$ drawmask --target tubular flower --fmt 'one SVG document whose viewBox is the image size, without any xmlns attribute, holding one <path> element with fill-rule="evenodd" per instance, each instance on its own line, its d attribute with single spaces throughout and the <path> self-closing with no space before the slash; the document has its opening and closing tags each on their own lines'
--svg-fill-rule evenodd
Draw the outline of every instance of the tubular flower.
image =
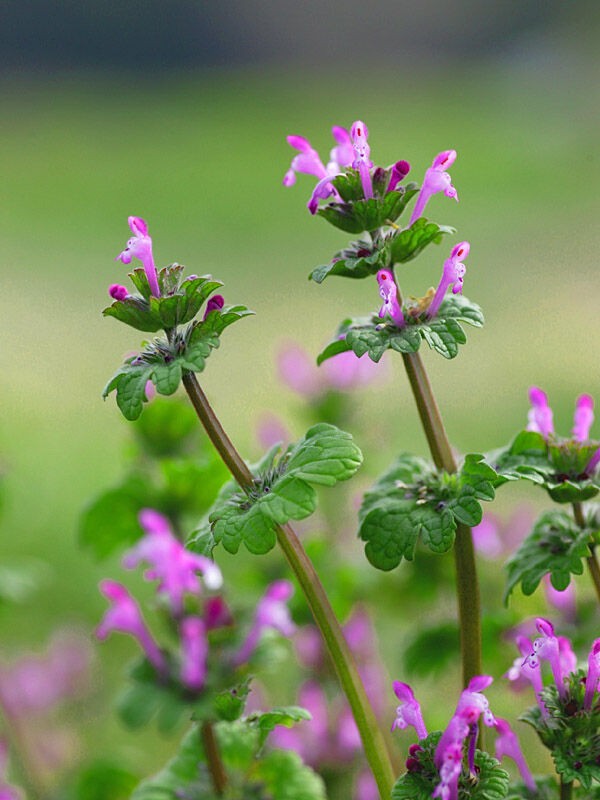
<svg viewBox="0 0 600 800">
<path fill-rule="evenodd" d="M 140 513 L 140 522 L 145 531 L 145 536 L 124 556 L 123 565 L 127 568 L 133 568 L 143 561 L 150 564 L 152 568 L 145 572 L 145 579 L 159 581 L 158 593 L 167 597 L 174 614 L 181 614 L 183 607 L 183 597 L 187 592 L 197 595 L 201 594 L 201 586 L 196 573 L 201 573 L 207 588 L 214 590 L 222 586 L 222 576 L 218 567 L 211 559 L 188 551 L 172 533 L 169 522 L 166 517 L 152 509 L 143 509 Z"/>
<path fill-rule="evenodd" d="M 368 129 L 362 121 L 355 121 L 351 128 L 351 138 L 355 156 L 352 167 L 358 170 L 361 180 L 365 199 L 373 198 L 373 186 L 370 171 L 374 163 L 370 160 L 370 147 L 368 144 Z"/>
<path fill-rule="evenodd" d="M 131 216 L 128 219 L 129 227 L 134 235 L 128 241 L 125 249 L 115 258 L 125 264 L 130 264 L 133 257 L 138 258 L 142 263 L 152 295 L 156 297 L 160 297 L 160 292 L 156 267 L 154 261 L 152 250 L 152 240 L 148 233 L 148 227 L 146 222 L 142 218 Z"/>
<path fill-rule="evenodd" d="M 137 604 L 125 587 L 118 583 L 110 580 L 105 580 L 100 583 L 100 591 L 114 604 L 108 610 L 96 631 L 96 636 L 103 641 L 111 631 L 116 631 L 129 634 L 138 641 L 150 662 L 160 674 L 164 674 L 166 670 L 166 662 L 162 653 L 152 637 L 144 622 L 142 615 Z"/>
<path fill-rule="evenodd" d="M 584 394 L 577 398 L 574 416 L 574 426 L 572 432 L 574 438 L 578 441 L 583 443 L 589 439 L 589 433 L 594 420 L 594 403 L 593 399 L 590 395 Z"/>
<path fill-rule="evenodd" d="M 124 300 L 129 294 L 127 289 L 125 286 L 117 284 L 111 284 L 109 288 L 108 292 L 111 298 L 120 301 Z"/>
<path fill-rule="evenodd" d="M 287 604 L 294 591 L 292 584 L 284 579 L 272 583 L 267 589 L 264 595 L 258 603 L 253 624 L 243 644 L 235 657 L 234 662 L 237 666 L 245 663 L 250 659 L 256 648 L 264 631 L 268 629 L 276 630 L 281 634 L 288 637 L 294 634 L 296 627 L 291 617 Z"/>
<path fill-rule="evenodd" d="M 377 274 L 377 279 L 379 286 L 379 292 L 381 297 L 384 301 L 378 313 L 379 317 L 383 319 L 388 316 L 399 329 L 405 326 L 405 319 L 397 297 L 398 290 L 392 273 L 388 270 L 380 270 Z"/>
<path fill-rule="evenodd" d="M 495 725 L 497 736 L 495 744 L 495 756 L 499 761 L 505 757 L 511 758 L 515 763 L 527 788 L 533 792 L 537 791 L 536 783 L 527 765 L 518 741 L 517 737 L 506 720 L 498 718 Z"/>
<path fill-rule="evenodd" d="M 593 644 L 588 657 L 588 671 L 586 679 L 586 689 L 584 699 L 584 709 L 591 710 L 595 693 L 599 689 L 600 675 L 600 639 L 596 639 Z"/>
<path fill-rule="evenodd" d="M 549 436 L 554 434 L 553 413 L 549 405 L 547 395 L 543 390 L 534 386 L 529 389 L 529 398 L 532 406 L 528 414 L 528 421 L 527 430 L 537 432 L 547 439 Z"/>
<path fill-rule="evenodd" d="M 224 305 L 224 300 L 223 296 L 219 295 L 215 295 L 207 301 L 204 315 L 202 320 L 205 320 L 211 312 L 222 309 Z"/>
<path fill-rule="evenodd" d="M 203 687 L 206 679 L 207 669 L 206 663 L 209 650 L 208 641 L 206 637 L 206 626 L 203 620 L 197 617 L 187 617 L 182 621 L 180 629 L 182 654 L 181 680 L 187 687 L 195 691 L 200 691 Z"/>
<path fill-rule="evenodd" d="M 325 167 L 317 152 L 304 137 L 293 135 L 287 137 L 288 143 L 299 152 L 292 160 L 290 168 L 286 173 L 283 180 L 284 186 L 292 186 L 296 181 L 296 173 L 300 172 L 313 175 L 318 178 L 318 182 L 307 205 L 312 214 L 316 213 L 319 199 L 325 199 L 331 195 L 338 196 L 336 190 L 331 182 L 332 178 L 339 174 L 342 168 L 350 165 L 355 157 L 350 135 L 346 129 L 339 126 L 333 126 L 332 133 L 337 145 L 330 151 L 330 160 Z"/>
<path fill-rule="evenodd" d="M 448 197 L 454 198 L 458 202 L 458 197 L 457 192 L 451 182 L 451 178 L 446 169 L 451 167 L 456 158 L 456 151 L 452 150 L 442 152 L 435 157 L 431 167 L 427 170 L 410 220 L 410 224 L 423 215 L 426 204 L 433 195 L 441 191 Z"/>
<path fill-rule="evenodd" d="M 427 313 L 430 318 L 437 314 L 446 294 L 447 290 L 452 286 L 452 290 L 453 294 L 462 293 L 463 283 L 464 276 L 466 272 L 465 264 L 460 260 L 469 256 L 470 246 L 469 242 L 464 241 L 456 245 L 452 250 L 449 258 L 444 262 L 443 273 L 430 306 Z"/>
<path fill-rule="evenodd" d="M 395 681 L 393 684 L 394 693 L 401 702 L 396 711 L 396 717 L 392 725 L 391 731 L 399 729 L 405 729 L 409 726 L 413 726 L 417 733 L 419 740 L 427 738 L 427 730 L 422 715 L 419 702 L 415 698 L 412 688 L 406 683 Z"/>
<path fill-rule="evenodd" d="M 528 682 L 532 685 L 539 706 L 543 716 L 547 716 L 547 711 L 541 699 L 541 692 L 543 688 L 543 684 L 539 667 L 539 662 L 531 665 L 529 657 L 533 649 L 532 642 L 526 637 L 520 635 L 516 637 L 516 642 L 521 654 L 514 662 L 512 666 L 505 675 L 517 688 L 517 682 L 523 681 Z"/>
<path fill-rule="evenodd" d="M 390 178 L 387 189 L 388 192 L 394 191 L 399 183 L 407 176 L 410 171 L 410 164 L 404 160 L 400 160 L 393 164 Z"/>
<path fill-rule="evenodd" d="M 460 744 L 456 743 L 452 743 L 446 747 L 443 753 L 439 767 L 440 782 L 436 787 L 432 795 L 433 798 L 440 798 L 440 800 L 458 800 L 458 782 L 462 769 L 462 748 Z"/>
<path fill-rule="evenodd" d="M 536 624 L 537 630 L 543 635 L 533 641 L 533 651 L 528 655 L 526 659 L 531 667 L 539 667 L 540 663 L 540 659 L 548 661 L 551 667 L 555 684 L 561 698 L 565 700 L 567 692 L 564 682 L 563 672 L 560 655 L 560 644 L 558 639 L 554 634 L 554 629 L 551 623 L 547 620 L 543 618 L 536 618 Z"/>
</svg>

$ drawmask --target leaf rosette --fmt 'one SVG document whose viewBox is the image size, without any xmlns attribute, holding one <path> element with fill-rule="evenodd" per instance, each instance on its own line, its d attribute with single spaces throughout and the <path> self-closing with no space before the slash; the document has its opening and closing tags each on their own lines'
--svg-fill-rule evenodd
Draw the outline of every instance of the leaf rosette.
<svg viewBox="0 0 600 800">
<path fill-rule="evenodd" d="M 365 495 L 359 514 L 360 525 L 359 536 L 366 544 L 365 553 L 371 564 L 381 570 L 388 571 L 398 566 L 402 559 L 413 560 L 418 539 L 434 553 L 446 553 L 453 545 L 458 522 L 472 527 L 482 521 L 481 500 L 490 501 L 495 497 L 494 484 L 498 476 L 479 453 L 467 455 L 459 471 L 453 474 L 438 470 L 427 460 L 408 454 L 402 454 L 392 466 Z"/>
<path fill-rule="evenodd" d="M 333 486 L 339 481 L 347 480 L 355 474 L 362 462 L 362 454 L 350 435 L 329 424 L 321 423 L 312 427 L 298 443 L 289 446 L 278 458 L 281 448 L 277 444 L 259 463 L 251 468 L 254 478 L 253 487 L 243 491 L 232 481 L 225 485 L 206 521 L 192 536 L 187 545 L 192 549 L 199 549 L 205 552 L 220 543 L 229 553 L 237 553 L 242 542 L 252 554 L 263 554 L 275 547 L 277 527 L 291 520 L 301 520 L 311 515 L 317 507 L 317 493 L 314 486 Z"/>
<path fill-rule="evenodd" d="M 484 319 L 480 307 L 461 295 L 450 295 L 443 302 L 437 315 L 429 320 L 424 313 L 414 317 L 410 312 L 410 306 L 405 306 L 406 326 L 400 329 L 391 322 L 383 322 L 376 316 L 345 320 L 340 326 L 333 341 L 321 353 L 317 359 L 318 365 L 340 353 L 352 350 L 359 358 L 366 354 L 372 361 L 378 362 L 386 351 L 390 349 L 402 353 L 416 353 L 420 348 L 421 342 L 425 340 L 431 349 L 448 359 L 454 358 L 458 353 L 459 345 L 464 344 L 467 338 L 460 321 L 475 327 L 483 327 Z"/>
</svg>

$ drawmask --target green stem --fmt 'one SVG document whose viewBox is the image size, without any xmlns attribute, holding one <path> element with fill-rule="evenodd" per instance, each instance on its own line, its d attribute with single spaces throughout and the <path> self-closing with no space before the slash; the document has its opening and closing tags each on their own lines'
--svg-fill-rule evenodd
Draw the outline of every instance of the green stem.
<svg viewBox="0 0 600 800">
<path fill-rule="evenodd" d="M 600 568 L 595 551 L 594 545 L 590 543 L 590 554 L 586 559 L 591 578 L 595 589 L 598 600 L 600 603 Z M 575 521 L 582 530 L 586 527 L 586 523 L 582 505 L 579 501 L 572 504 Z"/>
<path fill-rule="evenodd" d="M 573 787 L 573 782 L 563 782 L 563 779 L 561 775 L 560 782 L 560 800 L 571 800 Z"/>
<path fill-rule="evenodd" d="M 463 685 L 466 687 L 471 678 L 482 673 L 481 662 L 482 641 L 481 636 L 481 605 L 473 542 L 470 528 L 459 523 L 457 527 L 454 554 L 456 570 L 456 585 L 461 641 L 461 652 Z M 433 460 L 438 469 L 443 469 L 449 473 L 456 472 L 457 466 L 429 380 L 419 353 L 403 354 L 404 363 Z"/>
<path fill-rule="evenodd" d="M 204 722 L 201 726 L 201 735 L 203 747 L 213 787 L 217 796 L 221 797 L 225 792 L 227 785 L 227 776 L 224 768 L 214 730 L 213 724 L 209 722 Z"/>
<path fill-rule="evenodd" d="M 277 528 L 277 538 L 287 560 L 299 583 L 326 645 L 342 687 L 352 711 L 363 745 L 366 757 L 375 778 L 381 797 L 385 800 L 390 797 L 394 781 L 394 773 L 385 741 L 359 675 L 357 667 L 337 619 L 315 569 L 290 525 L 286 524 Z M 235 480 L 245 489 L 251 487 L 254 479 L 249 469 L 227 436 L 193 373 L 185 373 L 183 377 L 184 386 L 197 413 L 207 433 Z"/>
</svg>

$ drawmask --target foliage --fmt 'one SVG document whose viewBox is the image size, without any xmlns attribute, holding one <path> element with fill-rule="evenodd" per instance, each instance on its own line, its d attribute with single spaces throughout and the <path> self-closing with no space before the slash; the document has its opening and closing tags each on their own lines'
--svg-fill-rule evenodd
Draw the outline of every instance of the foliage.
<svg viewBox="0 0 600 800">
<path fill-rule="evenodd" d="M 359 516 L 360 522 L 359 537 L 366 542 L 365 553 L 372 565 L 383 570 L 390 570 L 398 566 L 403 557 L 409 561 L 413 559 L 418 537 L 434 553 L 444 553 L 452 548 L 458 522 L 469 526 L 478 525 L 482 517 L 481 500 L 493 500 L 496 472 L 483 461 L 483 456 L 474 454 L 467 455 L 459 471 L 453 475 L 435 469 L 432 464 L 424 459 L 404 453 L 381 477 L 369 492 L 365 494 Z"/>
</svg>

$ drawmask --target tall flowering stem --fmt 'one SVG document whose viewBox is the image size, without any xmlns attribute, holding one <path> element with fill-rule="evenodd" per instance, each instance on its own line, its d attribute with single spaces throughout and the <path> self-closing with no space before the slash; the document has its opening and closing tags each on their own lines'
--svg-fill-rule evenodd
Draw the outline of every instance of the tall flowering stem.
<svg viewBox="0 0 600 800">
<path fill-rule="evenodd" d="M 224 794 L 227 787 L 227 777 L 221 757 L 214 730 L 213 724 L 209 722 L 204 722 L 201 727 L 201 736 L 203 748 L 206 756 L 212 784 L 216 794 L 220 797 Z"/>
<path fill-rule="evenodd" d="M 480 595 L 471 528 L 459 523 L 457 527 L 454 548 L 454 553 L 456 572 L 456 581 L 461 641 L 461 652 L 463 683 L 465 688 L 473 677 L 482 673 L 481 662 L 482 641 L 481 636 L 481 612 Z M 442 418 L 423 363 L 419 353 L 403 354 L 403 360 L 433 460 L 437 467 L 451 473 L 457 472 L 457 465 L 445 429 Z"/>
<path fill-rule="evenodd" d="M 395 778 L 386 744 L 371 705 L 368 699 L 354 659 L 341 628 L 314 567 L 291 526 L 287 524 L 277 528 L 278 542 L 299 583 L 326 645 L 357 725 L 368 762 L 375 778 L 381 797 L 386 800 L 390 796 Z M 183 377 L 183 384 L 205 430 L 234 478 L 243 489 L 253 486 L 253 476 L 222 427 L 193 373 L 186 373 Z"/>
<path fill-rule="evenodd" d="M 592 546 L 591 551 L 591 555 L 586 558 L 590 574 L 599 601 L 600 603 L 600 569 L 594 548 Z M 574 518 L 581 529 L 586 527 L 582 504 L 576 501 L 573 505 Z"/>
</svg>

